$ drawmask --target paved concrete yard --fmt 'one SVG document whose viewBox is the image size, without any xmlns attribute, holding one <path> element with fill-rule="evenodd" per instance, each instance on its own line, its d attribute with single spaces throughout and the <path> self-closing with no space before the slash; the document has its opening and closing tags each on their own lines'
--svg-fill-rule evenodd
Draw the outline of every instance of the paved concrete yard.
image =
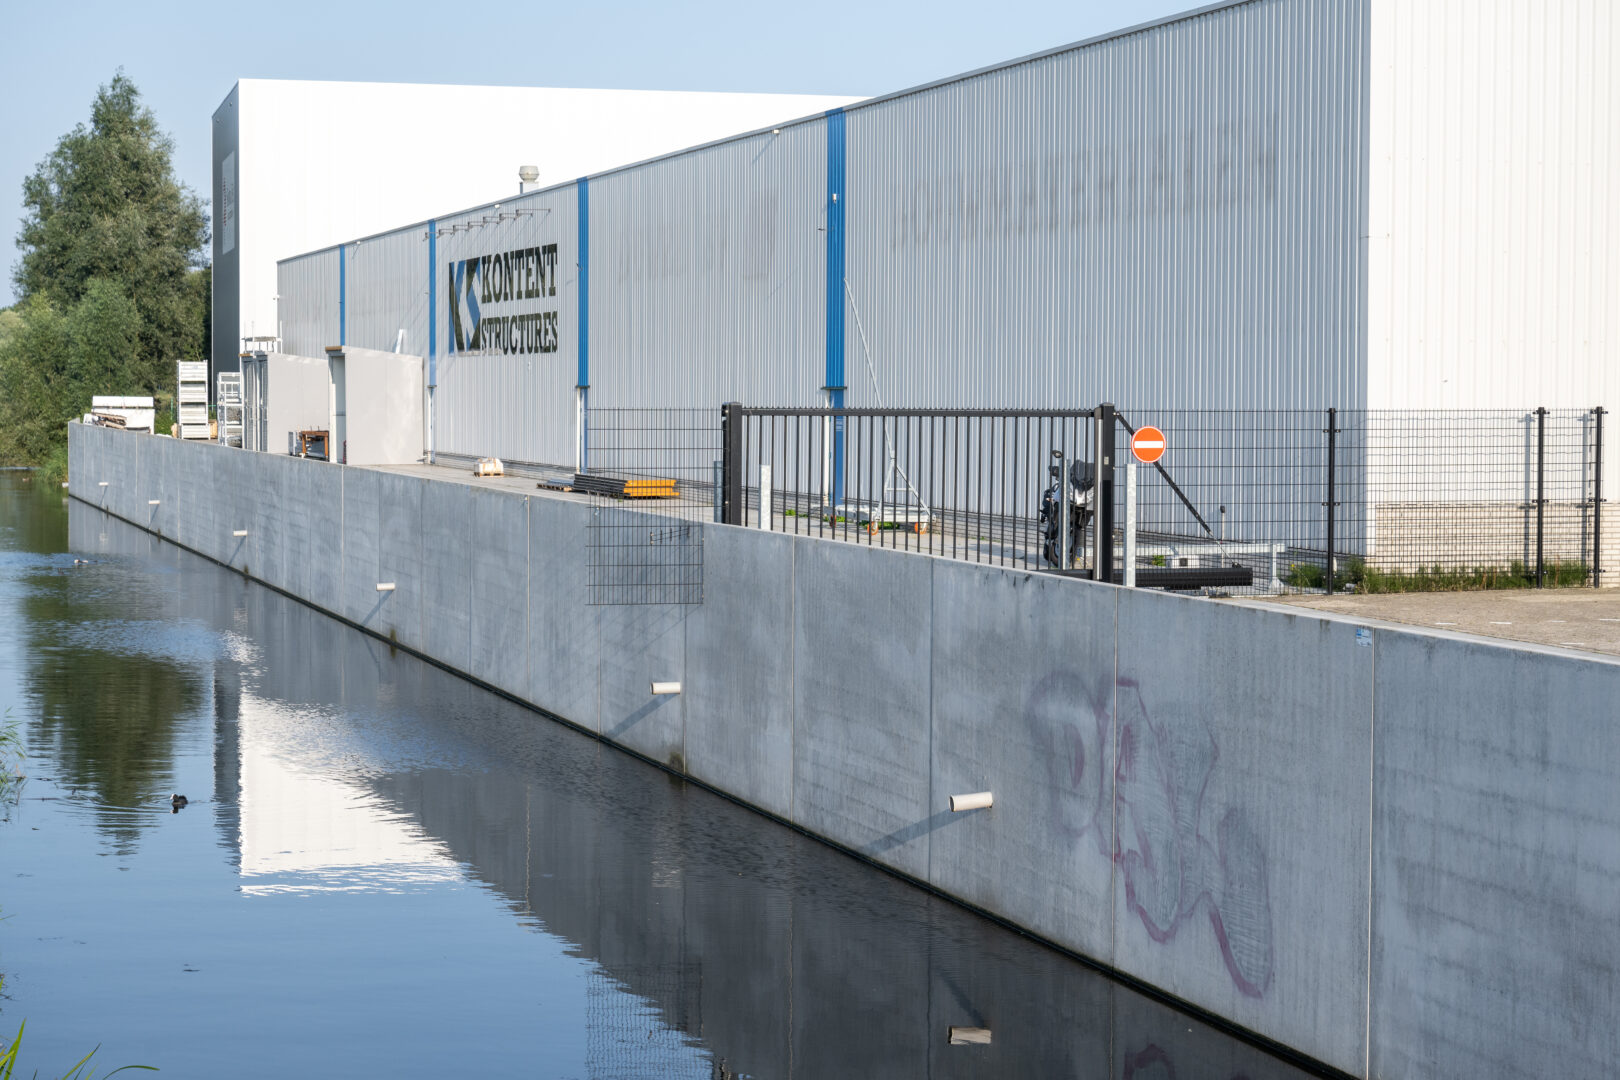
<svg viewBox="0 0 1620 1080">
<path fill-rule="evenodd" d="M 1268 602 L 1308 607 L 1348 615 L 1610 654 L 1620 656 L 1620 589 L 1527 589 L 1523 590 L 1277 597 Z"/>
</svg>

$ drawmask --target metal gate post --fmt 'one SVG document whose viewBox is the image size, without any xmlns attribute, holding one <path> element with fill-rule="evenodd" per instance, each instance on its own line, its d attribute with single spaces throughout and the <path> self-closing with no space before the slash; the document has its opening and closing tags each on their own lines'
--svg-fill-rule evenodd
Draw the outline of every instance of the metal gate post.
<svg viewBox="0 0 1620 1080">
<path fill-rule="evenodd" d="M 1327 594 L 1331 595 L 1334 591 L 1335 563 L 1336 459 L 1336 437 L 1338 430 L 1336 422 L 1336 408 L 1330 407 L 1327 411 L 1327 464 L 1326 509 L 1326 556 L 1325 585 Z"/>
<path fill-rule="evenodd" d="M 1064 450 L 1060 449 L 1053 452 L 1057 460 L 1059 471 L 1058 485 L 1060 502 L 1057 508 L 1059 537 L 1058 549 L 1060 570 L 1067 571 L 1071 569 L 1073 556 L 1070 550 L 1070 495 L 1068 474 L 1069 464 Z"/>
<path fill-rule="evenodd" d="M 729 402 L 722 405 L 722 486 L 721 519 L 724 524 L 743 525 L 743 480 L 742 453 L 744 438 L 742 407 L 739 402 Z"/>
<path fill-rule="evenodd" d="M 1536 500 L 1536 587 L 1541 588 L 1544 584 L 1544 473 L 1545 427 L 1546 410 L 1544 406 L 1536 409 L 1537 425 Z"/>
<path fill-rule="evenodd" d="M 1593 588 L 1601 588 L 1602 558 L 1601 538 L 1603 509 L 1602 484 L 1603 440 L 1603 422 L 1604 408 L 1601 406 L 1594 408 L 1595 426 L 1594 495 Z"/>
<path fill-rule="evenodd" d="M 1095 540 L 1092 578 L 1099 581 L 1112 582 L 1114 567 L 1114 495 L 1115 479 L 1113 458 L 1117 437 L 1116 425 L 1117 411 L 1113 403 L 1103 403 L 1094 410 L 1096 439 L 1094 459 L 1096 463 L 1096 510 L 1094 520 Z"/>
</svg>

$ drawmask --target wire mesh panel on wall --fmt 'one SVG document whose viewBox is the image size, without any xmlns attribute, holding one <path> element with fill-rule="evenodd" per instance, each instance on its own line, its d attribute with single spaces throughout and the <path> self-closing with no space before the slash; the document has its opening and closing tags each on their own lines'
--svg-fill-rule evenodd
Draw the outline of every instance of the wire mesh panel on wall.
<svg viewBox="0 0 1620 1080">
<path fill-rule="evenodd" d="M 716 519 L 716 468 L 720 458 L 719 409 L 588 409 L 586 470 L 576 475 L 571 486 L 592 496 L 591 516 L 587 531 L 588 597 L 593 605 L 654 604 L 701 605 L 703 598 L 703 532 L 705 523 Z"/>
</svg>

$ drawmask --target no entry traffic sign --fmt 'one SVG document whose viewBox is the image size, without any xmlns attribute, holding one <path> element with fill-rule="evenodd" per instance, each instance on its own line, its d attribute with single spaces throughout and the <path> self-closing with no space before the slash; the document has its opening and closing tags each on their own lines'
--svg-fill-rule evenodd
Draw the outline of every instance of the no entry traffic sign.
<svg viewBox="0 0 1620 1080">
<path fill-rule="evenodd" d="M 1138 461 L 1147 464 L 1156 463 L 1163 455 L 1166 448 L 1166 438 L 1161 430 L 1152 426 L 1143 426 L 1134 433 L 1131 440 L 1131 451 Z"/>
</svg>

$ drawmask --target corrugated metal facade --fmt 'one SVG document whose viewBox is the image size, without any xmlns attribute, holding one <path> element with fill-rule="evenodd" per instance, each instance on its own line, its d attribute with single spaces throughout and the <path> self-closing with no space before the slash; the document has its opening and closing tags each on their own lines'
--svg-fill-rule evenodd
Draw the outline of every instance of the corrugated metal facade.
<svg viewBox="0 0 1620 1080">
<path fill-rule="evenodd" d="M 564 463 L 574 461 L 578 264 L 576 194 L 572 185 L 513 200 L 499 207 L 438 219 L 436 279 L 437 358 L 436 451 L 474 456 L 491 454 L 518 461 Z M 488 255 L 544 249 L 556 244 L 555 265 L 544 270 L 513 269 L 514 290 L 540 295 L 487 302 L 478 309 L 486 322 L 503 314 L 543 315 L 555 312 L 556 341 L 513 341 L 514 352 L 452 347 L 456 317 L 449 307 L 455 264 Z M 425 278 L 426 253 L 420 249 L 416 256 Z M 492 272 L 491 281 L 498 286 L 501 278 Z"/>
<path fill-rule="evenodd" d="M 1467 322 L 1502 322 L 1501 341 L 1545 341 L 1567 361 L 1570 386 L 1585 387 L 1610 355 L 1615 215 L 1592 194 L 1613 158 L 1614 77 L 1596 62 L 1614 43 L 1615 19 L 1592 0 L 1568 0 L 1522 44 L 1509 48 L 1523 3 L 1499 0 L 1442 17 L 1384 0 L 1247 0 L 1035 57 L 593 177 L 522 201 L 549 212 L 507 221 L 490 207 L 438 220 L 435 240 L 422 225 L 346 247 L 346 321 L 351 344 L 390 349 L 401 326 L 415 352 L 437 304 L 439 450 L 571 463 L 576 382 L 588 382 L 591 406 L 712 406 L 730 398 L 758 404 L 823 404 L 827 386 L 847 385 L 846 404 L 1084 407 L 1109 398 L 1128 408 L 1359 408 L 1423 402 L 1393 399 L 1394 369 L 1420 362 L 1429 333 L 1464 341 Z M 460 260 L 557 243 L 556 351 L 495 357 L 450 352 L 447 275 Z M 1532 262 L 1505 269 L 1482 238 L 1450 245 L 1466 224 L 1447 201 L 1487 166 L 1540 178 L 1491 190 L 1489 203 L 1532 201 L 1508 220 Z M 292 351 L 334 343 L 334 259 L 320 253 L 283 264 L 283 334 Z M 1481 18 L 1503 44 L 1495 73 L 1513 86 L 1543 67 L 1559 89 L 1532 95 L 1542 112 L 1516 119 L 1511 100 L 1457 101 L 1491 80 L 1492 64 L 1471 52 Z M 1421 56 L 1393 45 L 1420 22 L 1437 55 L 1470 55 L 1467 78 L 1422 74 Z M 1520 131 L 1505 162 L 1491 151 L 1487 109 L 1500 109 Z M 1592 97 L 1549 133 L 1548 102 Z M 1531 387 L 1519 387 L 1466 403 L 1522 406 Z M 1455 160 L 1424 165 L 1420 141 L 1433 135 Z M 1578 251 L 1565 250 L 1595 221 L 1597 237 Z M 1394 241 L 1369 235 L 1369 208 Z M 1418 382 L 1461 371 L 1455 358 Z M 1563 54 L 1578 55 L 1573 74 L 1556 70 Z M 1561 269 L 1542 282 L 1541 262 Z"/>
<path fill-rule="evenodd" d="M 590 180 L 590 377 L 592 406 L 715 406 L 724 401 L 815 403 L 824 384 L 824 263 L 826 212 L 826 121 L 816 120 L 746 137 Z"/>
<path fill-rule="evenodd" d="M 389 349 L 403 327 L 409 351 L 427 336 L 430 298 L 438 302 L 437 450 L 535 461 L 572 462 L 576 380 L 586 379 L 592 407 L 823 403 L 841 374 L 850 405 L 962 406 L 1087 406 L 1101 399 L 1181 407 L 1363 405 L 1362 328 L 1366 3 L 1253 0 L 853 107 L 844 116 L 801 121 L 590 178 L 587 251 L 580 255 L 579 184 L 511 203 L 547 212 L 468 229 L 492 209 L 438 219 L 437 284 L 431 287 L 426 225 L 344 246 L 347 343 Z M 536 356 L 470 356 L 449 350 L 447 273 L 457 260 L 543 243 L 559 244 L 557 351 Z M 304 352 L 335 342 L 329 254 L 283 263 L 284 348 Z M 589 263 L 588 363 L 578 364 L 578 264 Z M 325 276 L 310 278 L 306 260 L 317 260 Z"/>
<path fill-rule="evenodd" d="M 279 262 L 277 267 L 278 329 L 284 352 L 311 357 L 322 357 L 326 346 L 339 344 L 340 328 L 340 257 L 338 248 L 329 248 Z M 403 275 L 407 268 L 401 267 L 398 272 Z"/>
<path fill-rule="evenodd" d="M 1052 407 L 1115 402 L 1204 408 L 1358 406 L 1362 396 L 1360 319 L 1365 3 L 1270 1 L 1229 7 L 849 111 L 849 285 L 885 403 Z M 871 404 L 871 380 L 853 319 L 846 340 L 849 404 Z"/>
</svg>

